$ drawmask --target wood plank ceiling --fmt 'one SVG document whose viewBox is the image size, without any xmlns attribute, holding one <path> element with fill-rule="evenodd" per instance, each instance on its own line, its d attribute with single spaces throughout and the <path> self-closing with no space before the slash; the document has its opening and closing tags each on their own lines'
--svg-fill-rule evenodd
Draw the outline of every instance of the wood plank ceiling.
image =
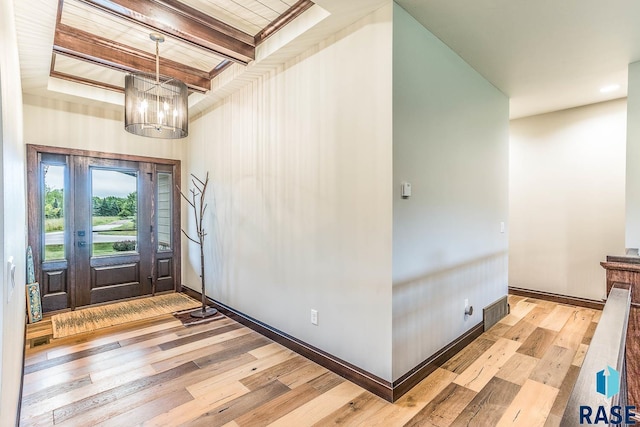
<svg viewBox="0 0 640 427">
<path fill-rule="evenodd" d="M 211 80 L 233 62 L 246 65 L 255 58 L 255 47 L 314 4 L 310 0 L 64 0 L 59 1 L 50 72 L 50 76 L 119 92 L 124 91 L 124 75 L 130 72 L 143 72 L 155 74 L 155 44 L 149 37 L 151 31 L 165 35 L 165 42 L 160 45 L 160 73 L 165 76 L 176 78 L 185 82 L 191 91 L 203 93 L 209 91 Z"/>
</svg>

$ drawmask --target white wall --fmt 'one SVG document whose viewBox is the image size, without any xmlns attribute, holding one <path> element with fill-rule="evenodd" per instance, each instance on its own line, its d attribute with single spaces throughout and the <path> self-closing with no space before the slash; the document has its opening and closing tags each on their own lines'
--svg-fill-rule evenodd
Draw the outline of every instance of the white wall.
<svg viewBox="0 0 640 427">
<path fill-rule="evenodd" d="M 509 285 L 518 287 L 592 299 L 605 298 L 605 272 L 599 264 L 608 255 L 623 255 L 625 247 L 625 154 L 626 100 L 617 100 L 511 121 L 510 142 L 510 227 Z"/>
<path fill-rule="evenodd" d="M 24 100 L 25 143 L 95 151 L 174 159 L 181 159 L 188 146 L 186 139 L 168 140 L 140 137 L 129 133 L 124 130 L 124 112 L 77 104 L 65 101 L 31 95 L 25 95 Z"/>
<path fill-rule="evenodd" d="M 212 181 L 206 225 L 209 231 L 206 267 L 208 295 L 291 335 L 390 381 L 391 349 L 391 4 L 387 5 L 236 92 L 191 125 L 188 171 L 202 177 L 208 170 Z M 183 250 L 190 249 L 190 265 L 183 265 L 185 285 L 199 290 L 197 247 L 183 240 Z M 319 326 L 310 324 L 310 309 L 319 310 Z"/>
<path fill-rule="evenodd" d="M 627 119 L 626 177 L 625 201 L 626 200 L 626 230 L 625 240 L 626 248 L 640 248 L 640 62 L 636 62 L 629 65 L 628 70 Z"/>
<path fill-rule="evenodd" d="M 0 288 L 0 425 L 5 426 L 15 425 L 19 397 L 23 360 L 25 312 L 25 251 L 26 229 L 25 206 L 25 154 L 22 129 L 22 103 L 20 73 L 12 1 L 2 1 L 0 5 L 0 93 L 1 97 L 0 142 L 1 149 L 0 178 L 0 237 L 2 241 L 0 248 L 1 275 Z M 15 289 L 9 279 L 7 264 L 9 257 L 13 257 L 15 265 Z"/>
<path fill-rule="evenodd" d="M 508 164 L 508 99 L 399 6 L 394 4 L 393 27 L 393 376 L 395 380 L 482 320 L 482 308 L 507 294 L 507 233 L 500 233 L 500 222 L 507 222 Z M 400 196 L 401 181 L 411 182 L 413 195 L 404 201 Z M 464 299 L 468 299 L 476 311 L 468 319 L 464 318 Z"/>
</svg>

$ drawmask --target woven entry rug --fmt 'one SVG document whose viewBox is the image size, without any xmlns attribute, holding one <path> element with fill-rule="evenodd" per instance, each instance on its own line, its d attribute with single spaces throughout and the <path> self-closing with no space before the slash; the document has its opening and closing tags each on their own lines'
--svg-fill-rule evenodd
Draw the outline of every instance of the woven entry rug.
<svg viewBox="0 0 640 427">
<path fill-rule="evenodd" d="M 154 317 L 161 315 L 194 308 L 201 306 L 200 302 L 182 293 L 167 294 L 121 302 L 63 313 L 52 316 L 53 338 L 61 338 L 81 333 L 88 332 L 99 329 Z"/>
<path fill-rule="evenodd" d="M 184 326 L 191 326 L 206 323 L 224 318 L 225 316 L 219 312 L 213 316 L 206 318 L 196 318 L 191 316 L 191 312 L 196 311 L 196 310 L 189 309 L 189 310 L 180 311 L 172 314 L 177 319 L 181 321 Z M 200 306 L 197 310 L 201 310 Z"/>
</svg>

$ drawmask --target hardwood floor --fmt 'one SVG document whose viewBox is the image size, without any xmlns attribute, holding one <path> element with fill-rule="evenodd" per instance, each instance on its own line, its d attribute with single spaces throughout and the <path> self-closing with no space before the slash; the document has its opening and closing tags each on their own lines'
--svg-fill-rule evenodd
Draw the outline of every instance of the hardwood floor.
<svg viewBox="0 0 640 427">
<path fill-rule="evenodd" d="M 376 426 L 483 426 L 495 425 L 558 426 L 600 313 L 596 310 L 574 307 L 510 295 L 511 313 L 393 404 L 389 403 L 228 318 L 186 328 L 169 315 L 149 320 L 56 340 L 26 350 L 21 426 L 134 426 L 171 426 L 176 425 L 242 427 L 249 426 L 304 426 L 315 425 Z M 41 335 L 45 325 L 34 329 Z"/>
</svg>

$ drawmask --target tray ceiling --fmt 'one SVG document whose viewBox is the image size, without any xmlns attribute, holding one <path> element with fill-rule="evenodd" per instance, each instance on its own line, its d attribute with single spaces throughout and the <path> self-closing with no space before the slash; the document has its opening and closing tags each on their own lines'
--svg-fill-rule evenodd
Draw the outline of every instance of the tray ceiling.
<svg viewBox="0 0 640 427">
<path fill-rule="evenodd" d="M 214 16 L 226 23 L 246 33 L 254 36 L 288 10 L 295 5 L 296 1 L 286 0 L 221 0 L 217 1 L 205 0 L 185 0 L 184 3 L 210 16 Z"/>
<path fill-rule="evenodd" d="M 183 80 L 192 91 L 204 93 L 210 90 L 210 80 L 232 63 L 248 64 L 255 58 L 255 47 L 314 4 L 309 0 L 59 0 L 50 72 L 50 76 L 116 91 L 123 91 L 125 74 L 129 72 L 145 72 L 155 74 L 155 43 L 148 37 L 152 31 L 165 35 L 165 42 L 160 44 L 160 74 Z"/>
</svg>

